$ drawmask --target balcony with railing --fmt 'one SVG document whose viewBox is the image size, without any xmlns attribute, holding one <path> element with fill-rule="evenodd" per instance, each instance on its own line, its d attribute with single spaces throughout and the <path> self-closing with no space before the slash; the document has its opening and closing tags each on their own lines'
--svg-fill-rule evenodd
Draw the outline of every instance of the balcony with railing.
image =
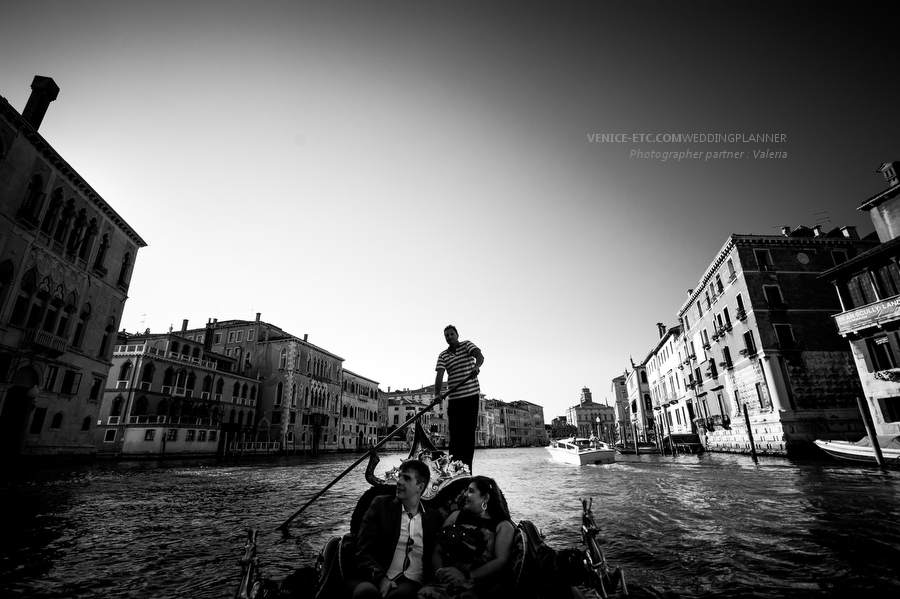
<svg viewBox="0 0 900 599">
<path fill-rule="evenodd" d="M 35 328 L 29 328 L 24 331 L 22 339 L 22 343 L 31 346 L 34 351 L 52 356 L 58 356 L 66 352 L 67 344 L 67 340 L 44 330 Z"/>
</svg>

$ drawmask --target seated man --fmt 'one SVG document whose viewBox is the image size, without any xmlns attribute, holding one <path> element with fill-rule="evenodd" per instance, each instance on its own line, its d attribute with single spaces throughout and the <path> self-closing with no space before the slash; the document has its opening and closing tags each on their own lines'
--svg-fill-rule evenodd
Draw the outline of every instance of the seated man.
<svg viewBox="0 0 900 599">
<path fill-rule="evenodd" d="M 431 578 L 432 569 L 430 559 L 434 552 L 437 536 L 441 526 L 441 517 L 436 511 L 424 506 L 420 499 L 430 480 L 430 470 L 422 461 L 408 460 L 401 465 L 395 497 L 381 496 L 375 498 L 365 514 L 359 531 L 357 547 L 357 577 L 348 583 L 353 599 L 414 599 L 419 588 Z"/>
</svg>

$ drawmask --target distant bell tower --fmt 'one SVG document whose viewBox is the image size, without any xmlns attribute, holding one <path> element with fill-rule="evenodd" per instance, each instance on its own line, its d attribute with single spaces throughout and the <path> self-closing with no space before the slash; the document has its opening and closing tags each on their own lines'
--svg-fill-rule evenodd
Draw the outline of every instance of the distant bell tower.
<svg viewBox="0 0 900 599">
<path fill-rule="evenodd" d="M 590 389 L 586 387 L 584 387 L 581 392 L 580 400 L 580 404 L 583 405 L 586 403 L 592 403 L 592 397 Z"/>
</svg>

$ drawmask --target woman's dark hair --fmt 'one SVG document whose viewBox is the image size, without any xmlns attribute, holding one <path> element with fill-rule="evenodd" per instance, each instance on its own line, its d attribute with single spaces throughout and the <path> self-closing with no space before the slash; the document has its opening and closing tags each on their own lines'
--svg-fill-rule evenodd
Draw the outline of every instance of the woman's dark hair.
<svg viewBox="0 0 900 599">
<path fill-rule="evenodd" d="M 489 495 L 487 510 L 488 515 L 495 520 L 512 520 L 509 511 L 504 495 L 493 478 L 482 476 L 475 476 L 470 481 L 478 490 L 481 495 Z"/>
</svg>

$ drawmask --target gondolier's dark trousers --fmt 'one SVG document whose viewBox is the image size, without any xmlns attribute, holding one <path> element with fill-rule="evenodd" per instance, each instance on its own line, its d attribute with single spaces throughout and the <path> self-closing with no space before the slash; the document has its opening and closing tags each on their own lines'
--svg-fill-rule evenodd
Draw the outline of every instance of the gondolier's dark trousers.
<svg viewBox="0 0 900 599">
<path fill-rule="evenodd" d="M 453 459 L 459 460 L 469 465 L 471 471 L 475 446 L 478 409 L 478 395 L 449 399 L 448 412 L 450 442 L 448 450 Z"/>
</svg>

